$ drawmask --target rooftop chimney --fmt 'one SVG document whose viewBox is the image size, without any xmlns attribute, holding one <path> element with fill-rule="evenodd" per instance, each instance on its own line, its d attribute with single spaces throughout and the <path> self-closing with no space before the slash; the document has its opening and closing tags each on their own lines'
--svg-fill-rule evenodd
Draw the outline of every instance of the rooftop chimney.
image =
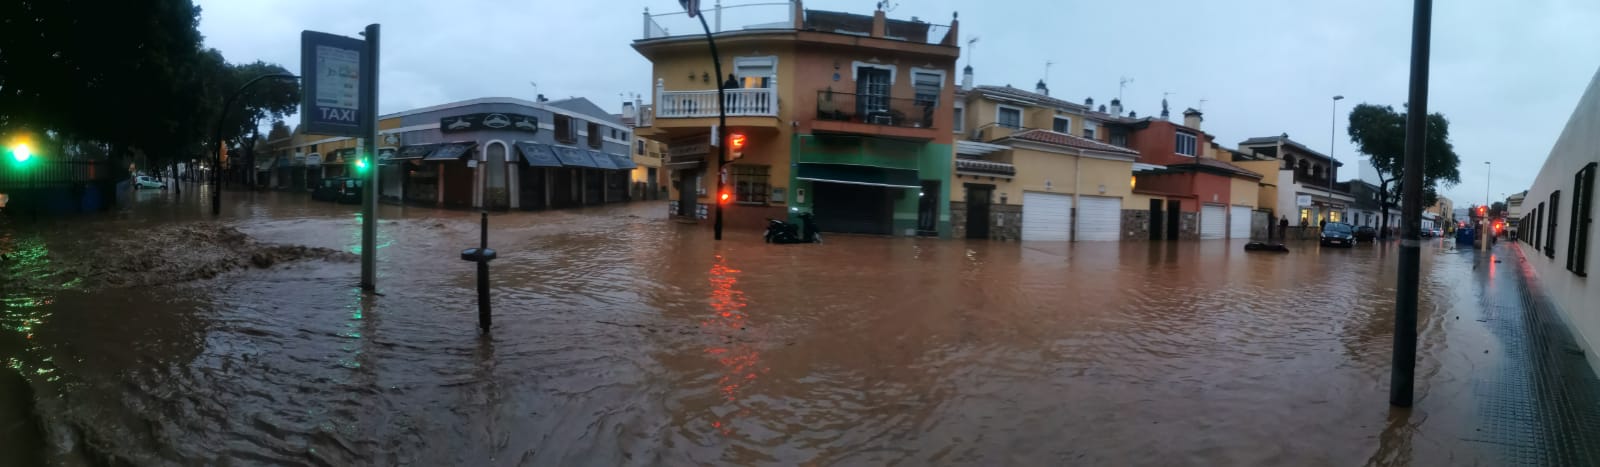
<svg viewBox="0 0 1600 467">
<path fill-rule="evenodd" d="M 1036 83 L 1036 92 L 1040 94 L 1048 96 L 1048 90 L 1047 86 L 1042 79 Z"/>
<path fill-rule="evenodd" d="M 536 102 L 540 102 L 541 103 L 546 102 L 549 100 L 542 93 L 541 94 L 537 94 L 536 98 Z"/>
<path fill-rule="evenodd" d="M 1128 117 L 1131 118 L 1138 118 L 1137 115 L 1136 111 L 1130 111 Z"/>
<path fill-rule="evenodd" d="M 1183 112 L 1184 120 L 1184 126 L 1200 130 L 1203 117 L 1201 112 L 1192 108 L 1188 108 Z"/>
<path fill-rule="evenodd" d="M 1098 111 L 1098 112 L 1103 113 L 1107 113 L 1107 109 L 1106 105 L 1103 104 L 1099 106 Z"/>
<path fill-rule="evenodd" d="M 1119 98 L 1113 98 L 1110 102 L 1110 114 L 1114 116 L 1121 116 L 1123 109 Z"/>
<path fill-rule="evenodd" d="M 961 85 L 962 90 L 971 90 L 973 87 L 973 68 L 969 65 L 964 68 Z"/>
<path fill-rule="evenodd" d="M 1161 109 L 1160 116 L 1162 120 L 1170 120 L 1170 113 L 1168 107 L 1168 102 L 1164 97 L 1161 103 Z"/>
<path fill-rule="evenodd" d="M 1094 101 L 1092 97 L 1086 97 L 1084 105 L 1092 110 L 1094 107 Z"/>
<path fill-rule="evenodd" d="M 637 114 L 637 110 L 632 101 L 624 101 L 622 104 L 622 120 L 626 123 L 632 125 L 636 122 Z"/>
</svg>

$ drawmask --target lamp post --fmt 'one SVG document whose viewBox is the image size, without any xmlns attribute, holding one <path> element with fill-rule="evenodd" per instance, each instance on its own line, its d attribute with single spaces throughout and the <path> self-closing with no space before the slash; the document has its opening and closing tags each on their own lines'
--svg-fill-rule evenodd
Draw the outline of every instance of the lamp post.
<svg viewBox="0 0 1600 467">
<path fill-rule="evenodd" d="M 1330 149 L 1329 156 L 1330 160 L 1328 178 L 1329 215 L 1327 217 L 1329 222 L 1334 222 L 1331 215 L 1333 208 L 1333 199 L 1334 167 L 1336 163 L 1334 158 L 1335 148 L 1336 112 L 1337 102 L 1345 97 L 1341 95 L 1332 96 L 1332 104 L 1330 108 Z"/>
<path fill-rule="evenodd" d="M 296 75 L 285 73 L 273 73 L 259 76 L 247 81 L 226 99 L 219 114 L 217 124 L 214 129 L 214 137 L 213 142 L 218 145 L 217 151 L 213 154 L 213 164 L 211 173 L 212 191 L 212 211 L 214 216 L 220 215 L 220 161 L 221 153 L 226 147 L 221 140 L 222 126 L 225 122 L 229 109 L 236 98 L 252 85 L 265 79 L 273 78 L 278 79 L 300 79 Z"/>
<path fill-rule="evenodd" d="M 1490 185 L 1491 187 L 1492 161 L 1485 161 L 1486 169 L 1486 185 L 1485 206 L 1492 206 L 1491 193 Z"/>
</svg>

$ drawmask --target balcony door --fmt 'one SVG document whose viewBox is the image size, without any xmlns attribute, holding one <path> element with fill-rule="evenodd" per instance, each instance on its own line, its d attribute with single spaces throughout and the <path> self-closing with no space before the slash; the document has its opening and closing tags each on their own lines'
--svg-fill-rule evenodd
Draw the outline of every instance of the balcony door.
<svg viewBox="0 0 1600 467">
<path fill-rule="evenodd" d="M 865 122 L 875 123 L 880 119 L 889 119 L 889 95 L 891 83 L 891 73 L 888 69 L 869 67 L 860 67 L 857 71 L 857 112 Z"/>
</svg>

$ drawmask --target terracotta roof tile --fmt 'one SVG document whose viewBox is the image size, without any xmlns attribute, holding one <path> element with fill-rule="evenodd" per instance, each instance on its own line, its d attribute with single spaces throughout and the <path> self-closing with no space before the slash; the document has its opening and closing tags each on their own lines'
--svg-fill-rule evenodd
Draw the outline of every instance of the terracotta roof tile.
<svg viewBox="0 0 1600 467">
<path fill-rule="evenodd" d="M 1089 139 L 1048 130 L 1038 129 L 1032 129 L 1013 134 L 1010 138 L 1055 144 L 1081 149 L 1103 152 L 1136 156 L 1140 154 L 1137 151 Z"/>
</svg>

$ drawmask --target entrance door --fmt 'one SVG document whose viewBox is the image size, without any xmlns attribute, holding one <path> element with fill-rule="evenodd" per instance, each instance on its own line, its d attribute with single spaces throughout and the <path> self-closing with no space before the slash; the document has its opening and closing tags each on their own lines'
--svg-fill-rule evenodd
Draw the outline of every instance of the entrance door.
<svg viewBox="0 0 1600 467">
<path fill-rule="evenodd" d="M 887 235 L 891 234 L 892 202 L 890 195 L 890 188 L 842 183 L 814 182 L 812 188 L 815 198 L 815 220 L 820 231 Z"/>
<path fill-rule="evenodd" d="M 1166 225 L 1167 239 L 1175 241 L 1179 240 L 1180 230 L 1181 201 L 1177 200 L 1169 200 L 1167 206 L 1167 221 Z"/>
<path fill-rule="evenodd" d="M 651 167 L 647 169 L 647 180 L 646 184 L 647 188 L 647 192 L 643 194 L 642 199 L 649 200 L 653 200 L 657 199 L 658 187 L 658 168 Z"/>
<path fill-rule="evenodd" d="M 1150 240 L 1154 241 L 1161 240 L 1166 235 L 1163 229 L 1165 218 L 1163 207 L 1164 201 L 1159 199 L 1153 199 L 1149 201 L 1149 220 L 1150 218 L 1149 232 Z"/>
<path fill-rule="evenodd" d="M 693 216 L 697 198 L 697 179 L 698 181 L 697 171 L 682 170 L 679 174 L 680 179 L 678 184 L 679 198 L 677 205 L 678 209 L 676 214 L 681 217 L 689 217 Z"/>
<path fill-rule="evenodd" d="M 938 236 L 938 226 L 940 182 L 936 180 L 923 180 L 922 184 L 919 202 L 918 221 L 918 235 L 925 236 Z"/>
<path fill-rule="evenodd" d="M 967 216 L 966 221 L 966 238 L 973 239 L 987 239 L 990 235 L 989 228 L 990 206 L 993 188 L 989 186 L 974 186 L 968 185 L 966 189 Z"/>
</svg>

